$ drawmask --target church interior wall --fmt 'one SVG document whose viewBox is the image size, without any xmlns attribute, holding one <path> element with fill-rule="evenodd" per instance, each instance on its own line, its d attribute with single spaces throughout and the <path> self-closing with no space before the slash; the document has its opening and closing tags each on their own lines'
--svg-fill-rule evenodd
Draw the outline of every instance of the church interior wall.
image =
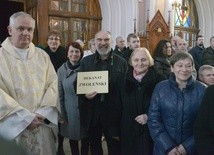
<svg viewBox="0 0 214 155">
<path fill-rule="evenodd" d="M 136 31 L 142 33 L 146 30 L 147 10 L 149 10 L 149 14 L 148 16 L 150 21 L 154 16 L 158 9 L 160 10 L 167 23 L 168 22 L 169 12 L 167 12 L 172 10 L 171 4 L 174 0 L 161 0 L 157 2 L 156 0 L 103 0 L 99 0 L 102 12 L 102 29 L 109 30 L 112 34 L 114 40 L 119 34 L 125 37 L 130 33 L 134 33 L 134 20 L 136 17 Z M 214 15 L 214 11 L 211 6 L 214 6 L 214 0 L 195 0 L 195 2 L 198 14 L 199 22 L 199 26 L 200 32 L 198 33 L 205 37 L 205 46 L 209 46 L 209 40 L 212 35 L 214 35 L 213 31 L 214 31 L 214 22 L 212 18 Z M 145 6 L 142 8 L 140 8 L 141 5 Z"/>
</svg>

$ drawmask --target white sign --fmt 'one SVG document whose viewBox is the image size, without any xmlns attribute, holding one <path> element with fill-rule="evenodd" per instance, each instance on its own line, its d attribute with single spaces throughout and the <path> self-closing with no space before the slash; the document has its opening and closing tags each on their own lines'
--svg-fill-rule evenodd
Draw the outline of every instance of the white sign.
<svg viewBox="0 0 214 155">
<path fill-rule="evenodd" d="M 86 94 L 91 93 L 95 91 L 98 93 L 108 93 L 108 71 L 93 71 L 89 72 L 78 72 L 77 75 L 77 94 Z"/>
</svg>

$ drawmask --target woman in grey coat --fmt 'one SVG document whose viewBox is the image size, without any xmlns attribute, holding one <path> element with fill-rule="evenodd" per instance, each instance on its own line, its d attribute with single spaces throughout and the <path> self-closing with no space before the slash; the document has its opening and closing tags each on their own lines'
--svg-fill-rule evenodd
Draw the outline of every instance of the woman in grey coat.
<svg viewBox="0 0 214 155">
<path fill-rule="evenodd" d="M 80 61 L 83 55 L 83 51 L 79 43 L 75 42 L 73 42 L 67 45 L 66 52 L 68 60 L 68 61 L 63 64 L 57 71 L 58 79 L 59 96 L 61 109 L 60 128 L 60 134 L 64 137 L 68 138 L 70 144 L 72 155 L 79 155 L 80 153 L 78 147 L 78 141 L 81 140 L 81 155 L 88 154 L 88 142 L 85 133 L 81 127 L 80 124 L 80 117 L 79 110 L 78 97 L 75 92 L 74 86 L 73 82 L 74 84 L 76 77 L 78 69 L 79 71 Z M 63 144 L 60 145 L 63 146 Z"/>
</svg>

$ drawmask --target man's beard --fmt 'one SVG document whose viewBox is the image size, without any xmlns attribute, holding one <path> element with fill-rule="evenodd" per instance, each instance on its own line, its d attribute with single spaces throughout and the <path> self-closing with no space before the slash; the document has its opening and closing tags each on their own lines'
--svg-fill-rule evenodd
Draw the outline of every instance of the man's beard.
<svg viewBox="0 0 214 155">
<path fill-rule="evenodd" d="M 205 45 L 202 43 L 200 43 L 199 46 L 202 47 Z"/>
<path fill-rule="evenodd" d="M 103 46 L 101 48 L 100 46 L 97 50 L 98 53 L 102 56 L 107 56 L 111 50 L 112 49 L 108 46 L 109 47 Z"/>
</svg>

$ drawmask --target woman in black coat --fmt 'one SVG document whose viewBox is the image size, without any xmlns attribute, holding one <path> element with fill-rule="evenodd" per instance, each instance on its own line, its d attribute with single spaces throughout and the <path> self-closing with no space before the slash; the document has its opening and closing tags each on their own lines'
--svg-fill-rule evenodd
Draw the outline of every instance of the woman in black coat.
<svg viewBox="0 0 214 155">
<path fill-rule="evenodd" d="M 154 51 L 154 66 L 156 70 L 157 68 L 158 73 L 164 74 L 165 76 L 169 77 L 169 76 L 171 72 L 171 67 L 169 59 L 172 55 L 172 50 L 171 43 L 169 41 L 165 40 L 160 40 L 157 45 Z"/>
<path fill-rule="evenodd" d="M 212 85 L 208 87 L 203 98 L 195 124 L 194 128 L 194 132 L 196 145 L 197 150 L 199 155 L 213 155 L 214 153 L 214 94 L 214 85 Z"/>
<path fill-rule="evenodd" d="M 130 67 L 128 71 L 126 76 L 123 102 L 122 119 L 121 124 L 121 141 L 122 155 L 152 155 L 152 149 L 153 145 L 152 140 L 149 133 L 147 125 L 147 114 L 153 90 L 156 84 L 161 81 L 165 79 L 165 76 L 156 72 L 156 71 L 153 67 L 154 62 L 149 52 L 146 48 L 136 48 L 132 53 L 130 57 Z"/>
</svg>

